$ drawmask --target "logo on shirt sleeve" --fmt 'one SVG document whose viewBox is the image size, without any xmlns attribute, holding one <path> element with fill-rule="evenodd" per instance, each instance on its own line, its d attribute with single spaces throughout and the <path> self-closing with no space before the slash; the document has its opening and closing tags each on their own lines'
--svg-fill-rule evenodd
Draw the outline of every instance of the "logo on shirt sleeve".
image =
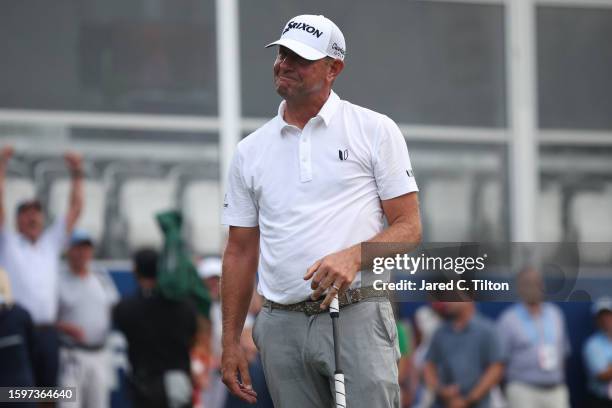
<svg viewBox="0 0 612 408">
<path fill-rule="evenodd" d="M 228 209 L 229 205 L 227 198 L 227 192 L 224 196 L 223 207 Z"/>
<path fill-rule="evenodd" d="M 338 155 L 340 160 L 343 161 L 347 160 L 349 156 L 349 152 L 348 149 L 343 149 L 345 150 L 340 150 L 338 151 Z"/>
<path fill-rule="evenodd" d="M 406 175 L 407 174 L 409 178 L 414 178 L 414 173 L 412 169 L 407 169 L 406 171 Z"/>
</svg>

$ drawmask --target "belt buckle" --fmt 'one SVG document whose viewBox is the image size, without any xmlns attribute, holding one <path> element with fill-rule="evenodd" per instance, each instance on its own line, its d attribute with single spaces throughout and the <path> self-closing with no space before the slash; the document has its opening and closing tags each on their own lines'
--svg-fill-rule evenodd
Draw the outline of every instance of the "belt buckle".
<svg viewBox="0 0 612 408">
<path fill-rule="evenodd" d="M 351 298 L 351 303 L 357 303 L 361 301 L 362 299 L 362 294 L 360 289 L 358 288 L 357 288 L 352 291 L 350 296 Z"/>
</svg>

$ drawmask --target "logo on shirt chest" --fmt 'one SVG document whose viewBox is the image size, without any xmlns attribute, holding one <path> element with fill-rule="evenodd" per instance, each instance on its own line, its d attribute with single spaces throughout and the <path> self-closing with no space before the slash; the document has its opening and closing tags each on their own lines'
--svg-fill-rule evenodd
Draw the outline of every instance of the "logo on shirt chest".
<svg viewBox="0 0 612 408">
<path fill-rule="evenodd" d="M 343 149 L 339 149 L 338 152 L 338 156 L 341 161 L 345 161 L 348 159 L 349 155 L 349 150 L 347 149 L 341 150 Z"/>
</svg>

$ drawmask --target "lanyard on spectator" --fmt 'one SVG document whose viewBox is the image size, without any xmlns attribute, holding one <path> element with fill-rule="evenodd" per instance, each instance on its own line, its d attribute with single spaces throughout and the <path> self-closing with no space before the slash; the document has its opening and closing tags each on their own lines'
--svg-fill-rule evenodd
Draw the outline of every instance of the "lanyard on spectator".
<svg viewBox="0 0 612 408">
<path fill-rule="evenodd" d="M 555 344 L 556 336 L 555 321 L 555 317 L 551 310 L 544 305 L 542 306 L 540 316 L 535 319 L 534 318 L 523 304 L 519 304 L 517 308 L 517 312 L 523 327 L 532 343 L 535 345 L 543 343 L 548 344 Z"/>
</svg>

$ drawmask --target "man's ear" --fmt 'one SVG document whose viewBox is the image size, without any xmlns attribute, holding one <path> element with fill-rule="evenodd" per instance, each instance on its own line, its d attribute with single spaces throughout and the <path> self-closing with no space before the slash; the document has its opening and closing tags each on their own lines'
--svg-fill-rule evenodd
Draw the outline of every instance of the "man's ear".
<svg viewBox="0 0 612 408">
<path fill-rule="evenodd" d="M 339 75 L 342 71 L 344 67 L 344 63 L 343 61 L 338 59 L 334 59 L 330 64 L 330 69 L 328 75 L 330 77 L 331 81 L 334 81 Z"/>
</svg>

